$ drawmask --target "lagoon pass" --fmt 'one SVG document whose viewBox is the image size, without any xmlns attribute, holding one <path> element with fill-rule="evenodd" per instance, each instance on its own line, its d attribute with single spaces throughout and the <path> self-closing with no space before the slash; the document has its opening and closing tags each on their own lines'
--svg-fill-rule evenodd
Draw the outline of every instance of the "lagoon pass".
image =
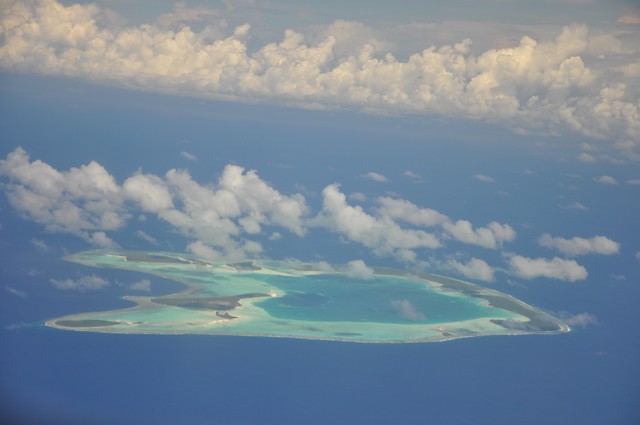
<svg viewBox="0 0 640 425">
<path fill-rule="evenodd" d="M 375 269 L 373 274 L 355 276 L 348 267 L 332 266 L 325 263 L 305 263 L 292 260 L 278 262 L 261 260 L 232 263 L 219 263 L 203 260 L 184 254 L 162 253 L 88 251 L 70 256 L 67 260 L 93 267 L 112 268 L 149 274 L 183 283 L 187 289 L 179 293 L 165 296 L 125 296 L 134 306 L 124 309 L 76 314 L 47 321 L 46 326 L 67 330 L 133 334 L 195 334 L 279 337 L 379 343 L 430 342 L 486 335 L 549 334 L 567 332 L 570 328 L 559 320 L 508 295 L 473 284 L 441 276 L 423 273 L 410 273 L 392 269 Z"/>
</svg>

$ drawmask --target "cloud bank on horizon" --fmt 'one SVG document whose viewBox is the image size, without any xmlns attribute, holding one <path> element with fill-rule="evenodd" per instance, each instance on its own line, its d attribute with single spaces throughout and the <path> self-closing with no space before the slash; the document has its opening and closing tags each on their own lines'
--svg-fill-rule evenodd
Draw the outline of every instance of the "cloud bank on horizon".
<svg viewBox="0 0 640 425">
<path fill-rule="evenodd" d="M 115 248 L 119 244 L 109 235 L 127 227 L 140 239 L 156 247 L 157 239 L 141 230 L 134 217 L 152 216 L 169 225 L 171 229 L 185 238 L 186 249 L 197 256 L 220 261 L 265 256 L 264 242 L 282 238 L 281 231 L 303 239 L 311 233 L 321 231 L 337 235 L 341 240 L 361 245 L 378 257 L 388 257 L 417 268 L 435 267 L 481 281 L 494 281 L 496 271 L 525 279 L 542 277 L 574 282 L 588 278 L 588 270 L 573 259 L 555 258 L 530 258 L 503 251 L 506 268 L 497 268 L 476 257 L 438 259 L 438 250 L 447 244 L 478 247 L 487 250 L 502 252 L 503 246 L 515 240 L 517 233 L 510 225 L 494 221 L 480 227 L 463 218 L 455 220 L 436 210 L 415 205 L 407 200 L 385 196 L 377 198 L 374 206 L 367 211 L 362 206 L 350 204 L 337 183 L 327 185 L 322 192 L 322 203 L 320 211 L 312 211 L 302 194 L 285 195 L 260 178 L 256 171 L 245 169 L 237 165 L 227 165 L 215 183 L 199 184 L 185 170 L 171 169 L 163 176 L 137 172 L 120 183 L 101 165 L 95 161 L 62 172 L 39 160 L 32 160 L 24 149 L 17 148 L 0 162 L 0 175 L 9 180 L 2 186 L 12 207 L 25 218 L 41 225 L 49 232 L 72 234 L 99 248 Z M 564 238 L 545 233 L 539 237 L 539 245 L 557 250 L 569 257 L 588 254 L 610 255 L 619 253 L 620 244 L 604 236 Z M 349 262 L 350 272 L 365 279 L 370 271 L 363 261 Z M 82 282 L 62 281 L 55 283 L 59 287 L 99 287 L 100 282 L 88 280 Z M 34 243 L 46 247 L 41 240 Z"/>
<path fill-rule="evenodd" d="M 640 158 L 637 149 L 640 144 L 640 52 L 634 15 L 621 16 L 613 31 L 592 31 L 585 25 L 570 23 L 552 37 L 524 36 L 515 44 L 473 52 L 471 39 L 461 39 L 454 43 L 437 45 L 427 40 L 421 48 L 409 54 L 395 53 L 398 43 L 360 22 L 338 20 L 330 24 L 286 30 L 283 38 L 254 46 L 250 24 L 239 25 L 233 31 L 227 28 L 223 9 L 191 8 L 179 3 L 173 13 L 164 14 L 150 24 L 125 26 L 114 18 L 108 9 L 91 4 L 64 5 L 55 0 L 5 2 L 0 10 L 0 68 L 6 71 L 73 77 L 136 89 L 214 99 L 275 104 L 307 108 L 338 109 L 344 108 L 379 114 L 431 115 L 498 123 L 519 133 L 534 132 L 553 134 L 571 132 L 604 141 L 632 159 Z M 582 154 L 583 161 L 592 162 L 597 159 L 592 150 Z"/>
</svg>

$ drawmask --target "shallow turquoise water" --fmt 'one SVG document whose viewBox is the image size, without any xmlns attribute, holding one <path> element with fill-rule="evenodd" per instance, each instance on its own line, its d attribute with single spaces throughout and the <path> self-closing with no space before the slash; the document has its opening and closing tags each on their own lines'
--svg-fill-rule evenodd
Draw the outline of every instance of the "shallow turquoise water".
<svg viewBox="0 0 640 425">
<path fill-rule="evenodd" d="M 138 304 L 135 308 L 64 316 L 64 320 L 110 320 L 118 324 L 95 327 L 70 326 L 75 330 L 120 333 L 195 333 L 221 335 L 247 335 L 356 341 L 361 342 L 397 342 L 436 341 L 473 336 L 538 332 L 530 329 L 518 330 L 505 327 L 489 319 L 508 319 L 522 322 L 541 315 L 534 310 L 510 299 L 506 304 L 514 309 L 492 307 L 485 296 L 506 297 L 502 294 L 468 284 L 431 275 L 417 276 L 399 271 L 381 270 L 369 279 L 356 279 L 337 268 L 330 271 L 316 270 L 309 264 L 298 270 L 284 263 L 268 261 L 255 263 L 257 269 L 250 271 L 225 264 L 206 263 L 196 259 L 178 263 L 174 258 L 182 258 L 181 254 L 159 253 L 150 261 L 139 260 L 137 256 L 100 252 L 84 252 L 69 259 L 91 266 L 126 269 L 177 280 L 188 285 L 183 293 L 168 296 L 202 298 L 203 308 L 187 308 L 154 302 L 153 297 L 141 296 L 126 298 Z M 239 304 L 230 311 L 206 307 L 213 297 L 240 297 Z M 47 324 L 64 328 L 55 324 L 56 318 Z M 558 332 L 565 329 L 558 325 Z"/>
<path fill-rule="evenodd" d="M 256 303 L 255 305 L 267 311 L 270 316 L 285 319 L 308 321 L 323 321 L 393 323 L 403 324 L 412 323 L 430 324 L 477 319 L 495 313 L 494 318 L 505 315 L 504 311 L 480 305 L 478 301 L 471 298 L 445 294 L 432 290 L 424 282 L 406 278 L 390 276 L 378 276 L 369 280 L 354 279 L 343 275 L 316 275 L 303 278 L 276 276 L 264 276 L 263 280 L 289 294 L 283 297 L 271 298 Z"/>
</svg>

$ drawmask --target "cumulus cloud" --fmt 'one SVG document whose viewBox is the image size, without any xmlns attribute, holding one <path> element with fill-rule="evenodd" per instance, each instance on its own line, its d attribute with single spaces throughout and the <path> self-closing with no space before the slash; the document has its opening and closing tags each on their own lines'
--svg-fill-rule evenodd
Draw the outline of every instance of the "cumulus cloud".
<svg viewBox="0 0 640 425">
<path fill-rule="evenodd" d="M 378 212 L 379 216 L 387 217 L 396 220 L 400 220 L 416 226 L 431 226 L 443 224 L 449 220 L 447 216 L 435 210 L 427 208 L 421 208 L 406 200 L 390 198 L 391 197 L 379 197 L 377 201 L 379 205 Z"/>
<path fill-rule="evenodd" d="M 604 48 L 615 48 L 622 67 L 637 56 L 621 47 L 620 39 L 611 34 L 591 36 L 585 25 L 568 25 L 553 39 L 538 40 L 525 36 L 509 47 L 489 49 L 479 54 L 470 53 L 471 40 L 466 39 L 452 45 L 426 46 L 400 60 L 389 49 L 393 46 L 376 37 L 360 23 L 340 21 L 330 24 L 316 41 L 306 40 L 302 33 L 287 29 L 280 40 L 253 47 L 248 44 L 250 27 L 247 23 L 232 30 L 206 28 L 199 32 L 184 24 L 189 21 L 215 17 L 216 13 L 208 9 L 179 7 L 171 14 L 161 17 L 157 23 L 138 26 L 111 25 L 107 19 L 99 19 L 107 12 L 93 4 L 64 5 L 55 0 L 42 0 L 38 2 L 12 1 L 3 6 L 0 25 L 3 35 L 0 47 L 0 65 L 4 70 L 76 77 L 138 89 L 228 100 L 277 103 L 307 107 L 351 108 L 369 112 L 392 114 L 433 114 L 502 123 L 515 129 L 549 132 L 568 129 L 590 137 L 623 142 L 623 149 L 636 147 L 640 128 L 637 82 L 621 73 L 614 83 L 609 77 L 608 64 L 596 54 Z M 624 17 L 621 22 L 632 22 L 632 18 Z"/>
<path fill-rule="evenodd" d="M 102 231 L 97 231 L 99 232 L 94 232 L 90 234 L 84 233 L 81 235 L 86 241 L 95 246 L 101 248 L 110 249 L 117 248 L 118 244 L 114 241 Z"/>
<path fill-rule="evenodd" d="M 349 194 L 348 198 L 351 200 L 359 202 L 363 202 L 367 200 L 367 196 L 364 194 L 360 192 L 356 192 Z"/>
<path fill-rule="evenodd" d="M 20 298 L 25 298 L 27 297 L 27 293 L 21 290 L 8 286 L 4 286 L 4 289 L 11 294 Z"/>
<path fill-rule="evenodd" d="M 381 197 L 377 199 L 379 205 L 377 212 L 382 217 L 402 221 L 418 227 L 440 226 L 448 236 L 460 242 L 481 246 L 486 248 L 495 249 L 502 246 L 503 242 L 509 242 L 515 239 L 516 233 L 511 226 L 492 221 L 485 227 L 474 229 L 472 223 L 466 220 L 451 221 L 447 216 L 433 209 L 419 207 L 409 201 L 387 197 Z"/>
<path fill-rule="evenodd" d="M 559 205 L 560 207 L 564 209 L 575 210 L 580 210 L 584 211 L 588 210 L 588 207 L 587 207 L 581 203 L 577 202 L 573 202 L 573 203 L 566 205 Z"/>
<path fill-rule="evenodd" d="M 345 270 L 345 274 L 350 277 L 358 279 L 362 279 L 366 280 L 374 278 L 374 270 L 366 265 L 363 260 L 354 260 L 347 263 Z"/>
<path fill-rule="evenodd" d="M 123 190 L 126 197 L 133 200 L 139 204 L 142 210 L 146 212 L 157 213 L 173 208 L 172 194 L 164 181 L 160 177 L 153 175 L 139 173 L 127 179 L 123 185 Z"/>
<path fill-rule="evenodd" d="M 381 174 L 374 172 L 367 172 L 362 176 L 370 180 L 378 182 L 386 182 L 388 181 L 387 177 Z"/>
<path fill-rule="evenodd" d="M 416 257 L 415 249 L 424 248 L 432 249 L 441 246 L 437 237 L 421 230 L 405 229 L 388 217 L 376 217 L 367 213 L 359 206 L 348 205 L 345 195 L 339 189 L 337 183 L 326 187 L 322 192 L 323 200 L 323 210 L 316 220 L 316 224 L 342 235 L 352 241 L 357 242 L 373 250 L 376 255 L 384 256 L 391 255 L 406 261 L 414 261 Z"/>
<path fill-rule="evenodd" d="M 148 279 L 143 279 L 143 280 L 135 282 L 129 285 L 128 288 L 132 290 L 150 292 L 151 288 L 151 281 Z"/>
<path fill-rule="evenodd" d="M 136 232 L 136 236 L 140 239 L 141 239 L 155 246 L 159 244 L 156 238 L 153 237 L 141 230 L 137 230 Z"/>
<path fill-rule="evenodd" d="M 39 250 L 43 252 L 49 252 L 50 248 L 45 242 L 41 240 L 36 238 L 32 238 L 31 240 L 31 244 Z"/>
<path fill-rule="evenodd" d="M 280 240 L 282 228 L 303 238 L 310 227 L 320 227 L 336 233 L 345 239 L 362 244 L 379 256 L 391 256 L 406 262 L 415 262 L 420 250 L 441 247 L 440 236 L 466 243 L 494 249 L 515 238 L 516 233 L 509 225 L 493 222 L 477 229 L 467 220 L 451 221 L 447 216 L 433 209 L 420 207 L 406 200 L 380 196 L 370 214 L 361 207 L 350 205 L 337 184 L 327 186 L 322 193 L 322 210 L 310 218 L 305 198 L 301 194 L 285 195 L 259 177 L 255 170 L 248 170 L 236 165 L 226 165 L 216 183 L 198 184 L 186 170 L 171 169 L 163 176 L 137 171 L 120 184 L 97 162 L 67 171 L 60 171 L 39 160 L 32 161 L 22 148 L 17 148 L 0 162 L 0 174 L 10 180 L 3 186 L 12 206 L 27 218 L 43 225 L 48 231 L 71 233 L 100 248 L 117 248 L 118 244 L 107 233 L 129 225 L 130 218 L 137 216 L 142 222 L 150 215 L 169 224 L 172 230 L 189 239 L 186 247 L 189 252 L 210 259 L 257 257 L 263 252 L 262 245 L 250 237 L 266 234 L 269 240 Z M 155 246 L 158 240 L 139 229 L 132 229 L 132 234 Z M 36 246 L 43 247 L 43 241 L 33 241 Z M 430 227 L 434 232 L 427 232 L 421 227 Z M 367 197 L 358 195 L 351 198 L 362 199 Z"/>
<path fill-rule="evenodd" d="M 89 275 L 84 275 L 76 279 L 67 279 L 63 280 L 53 279 L 49 280 L 52 285 L 59 289 L 68 290 L 75 290 L 83 292 L 89 290 L 95 290 L 102 289 L 110 285 L 109 281 L 94 274 Z"/>
<path fill-rule="evenodd" d="M 207 245 L 200 241 L 195 241 L 187 244 L 187 250 L 192 253 L 196 256 L 200 258 L 211 260 L 219 260 L 222 256 L 222 254 L 211 247 Z"/>
<path fill-rule="evenodd" d="M 585 327 L 591 325 L 595 325 L 599 324 L 597 317 L 590 313 L 584 312 L 579 314 L 571 315 L 564 313 L 560 314 L 560 316 L 565 323 L 571 327 Z"/>
<path fill-rule="evenodd" d="M 480 174 L 476 174 L 472 177 L 475 179 L 481 182 L 486 183 L 495 183 L 495 179 L 489 176 L 484 175 Z"/>
<path fill-rule="evenodd" d="M 579 154 L 578 159 L 583 162 L 588 163 L 595 163 L 597 160 L 594 156 L 588 153 L 584 152 L 583 152 Z"/>
<path fill-rule="evenodd" d="M 45 226 L 46 230 L 53 232 L 62 232 L 74 234 L 99 247 L 113 246 L 113 242 L 107 238 L 103 231 L 117 230 L 121 228 L 129 216 L 124 208 L 121 189 L 116 183 L 114 178 L 99 164 L 93 161 L 86 165 L 63 172 L 58 171 L 42 161 L 31 161 L 26 151 L 18 147 L 0 162 L 0 174 L 11 179 L 5 188 L 10 204 L 27 218 Z"/>
<path fill-rule="evenodd" d="M 243 167 L 227 164 L 219 181 L 221 190 L 220 195 L 225 197 L 228 192 L 235 196 L 237 204 L 245 215 L 239 222 L 250 234 L 253 229 L 259 229 L 260 224 L 275 224 L 283 227 L 300 236 L 304 235 L 306 231 L 302 222 L 302 218 L 307 209 L 304 197 L 299 194 L 288 196 L 282 194 L 259 178 L 255 170 L 246 171 Z"/>
<path fill-rule="evenodd" d="M 422 176 L 412 171 L 408 170 L 406 170 L 402 175 L 409 178 L 416 180 L 418 180 L 422 179 Z"/>
<path fill-rule="evenodd" d="M 282 239 L 282 234 L 278 232 L 274 232 L 268 237 L 270 238 L 268 239 L 273 241 Z"/>
<path fill-rule="evenodd" d="M 618 254 L 620 249 L 620 244 L 604 236 L 596 236 L 589 238 L 575 237 L 568 239 L 558 237 L 554 237 L 547 233 L 545 233 L 538 238 L 538 243 L 542 246 L 548 248 L 555 249 L 566 255 L 575 256 L 590 254 L 598 254 L 607 255 Z"/>
<path fill-rule="evenodd" d="M 182 157 L 190 161 L 197 161 L 197 157 L 193 154 L 190 153 L 186 151 L 181 151 L 180 154 Z"/>
<path fill-rule="evenodd" d="M 495 280 L 494 269 L 481 259 L 473 258 L 464 264 L 456 260 L 449 260 L 448 264 L 455 270 L 467 278 L 481 280 L 481 281 L 490 282 Z"/>
<path fill-rule="evenodd" d="M 415 306 L 409 301 L 405 299 L 400 300 L 393 300 L 390 302 L 393 308 L 397 311 L 400 316 L 406 320 L 411 321 L 425 321 L 427 318 L 425 314 L 417 310 Z"/>
<path fill-rule="evenodd" d="M 45 226 L 48 231 L 70 233 L 80 237 L 96 247 L 115 248 L 118 244 L 108 236 L 107 232 L 122 229 L 135 212 L 152 214 L 165 221 L 181 234 L 198 242 L 190 247 L 211 257 L 228 255 L 237 258 L 244 254 L 254 256 L 262 250 L 259 244 L 243 237 L 261 232 L 263 226 L 279 226 L 301 236 L 307 231 L 303 220 L 307 210 L 304 196 L 297 194 L 289 196 L 282 194 L 260 178 L 255 171 L 232 165 L 225 167 L 216 185 L 202 185 L 194 181 L 187 172 L 173 169 L 162 176 L 137 172 L 121 185 L 100 165 L 93 161 L 88 165 L 61 172 L 39 160 L 32 161 L 22 148 L 17 148 L 0 162 L 0 174 L 10 179 L 4 187 L 11 205 L 29 219 Z M 139 230 L 135 235 L 153 244 L 158 243 L 154 238 Z"/>
<path fill-rule="evenodd" d="M 595 181 L 602 184 L 611 185 L 616 185 L 617 183 L 616 179 L 610 176 L 606 175 L 601 175 L 603 176 L 594 177 L 594 181 Z"/>
<path fill-rule="evenodd" d="M 495 249 L 502 246 L 503 243 L 511 241 L 515 239 L 516 233 L 511 226 L 494 222 L 489 223 L 486 227 L 482 227 L 475 229 L 469 221 L 465 220 L 459 220 L 457 221 L 444 223 L 442 226 L 453 238 L 461 242 L 481 246 L 486 248 Z"/>
<path fill-rule="evenodd" d="M 508 255 L 508 261 L 511 273 L 521 278 L 529 280 L 541 277 L 549 278 L 572 282 L 586 279 L 588 275 L 587 270 L 581 265 L 574 260 L 568 260 L 557 257 L 552 259 L 540 258 L 530 258 L 517 255 Z"/>
</svg>

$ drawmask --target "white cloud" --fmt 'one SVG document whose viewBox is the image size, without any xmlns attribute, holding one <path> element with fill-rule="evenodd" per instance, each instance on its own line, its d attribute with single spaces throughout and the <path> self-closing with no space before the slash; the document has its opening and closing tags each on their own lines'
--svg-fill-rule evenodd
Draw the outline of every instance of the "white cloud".
<svg viewBox="0 0 640 425">
<path fill-rule="evenodd" d="M 155 246 L 159 244 L 156 238 L 153 237 L 141 230 L 137 230 L 136 232 L 136 236 L 140 239 L 141 239 Z"/>
<path fill-rule="evenodd" d="M 495 183 L 495 179 L 489 176 L 484 175 L 480 174 L 477 174 L 473 175 L 473 178 L 481 182 L 486 183 Z"/>
<path fill-rule="evenodd" d="M 634 185 L 640 185 L 640 179 L 630 179 L 626 181 L 627 184 Z"/>
<path fill-rule="evenodd" d="M 83 232 L 81 235 L 83 239 L 84 239 L 91 244 L 100 248 L 109 248 L 113 249 L 118 247 L 118 244 L 112 240 L 109 236 L 107 236 L 105 232 L 99 231 L 98 232 L 88 233 Z"/>
<path fill-rule="evenodd" d="M 423 177 L 418 174 L 409 170 L 406 170 L 402 175 L 409 178 L 417 180 L 422 179 L 422 178 Z"/>
<path fill-rule="evenodd" d="M 495 249 L 502 246 L 503 242 L 509 242 L 515 239 L 516 233 L 511 226 L 494 222 L 489 223 L 486 227 L 482 227 L 475 229 L 469 221 L 465 220 L 459 220 L 457 221 L 444 223 L 442 226 L 453 238 L 461 242 L 481 246 L 486 248 Z"/>
<path fill-rule="evenodd" d="M 588 153 L 584 152 L 583 152 L 579 154 L 578 159 L 583 162 L 588 163 L 595 163 L 597 160 L 594 156 Z"/>
<path fill-rule="evenodd" d="M 527 280 L 543 277 L 572 282 L 586 279 L 588 275 L 587 270 L 574 260 L 568 260 L 555 257 L 553 259 L 539 258 L 530 258 L 517 255 L 511 255 L 507 257 L 510 266 L 510 270 L 514 275 Z"/>
<path fill-rule="evenodd" d="M 595 181 L 602 184 L 612 185 L 616 185 L 617 183 L 616 179 L 610 176 L 606 175 L 601 175 L 603 176 L 594 177 L 594 181 Z"/>
<path fill-rule="evenodd" d="M 105 232 L 120 229 L 137 211 L 152 214 L 167 222 L 177 231 L 188 238 L 200 241 L 205 246 L 236 258 L 242 254 L 255 255 L 262 250 L 258 243 L 243 239 L 243 234 L 259 234 L 264 226 L 280 226 L 302 237 L 306 231 L 304 220 L 307 209 L 304 197 L 298 194 L 288 196 L 282 194 L 258 177 L 255 171 L 232 165 L 225 167 L 217 185 L 200 185 L 185 171 L 169 170 L 164 177 L 138 172 L 125 180 L 121 187 L 100 164 L 92 162 L 88 165 L 61 172 L 38 160 L 32 161 L 22 148 L 17 148 L 0 162 L 0 174 L 9 178 L 9 182 L 4 186 L 11 205 L 30 219 L 45 226 L 48 231 L 71 233 L 98 247 L 113 248 L 118 246 Z M 151 243 L 157 242 L 143 231 L 136 231 L 137 236 Z"/>
<path fill-rule="evenodd" d="M 462 263 L 455 260 L 449 260 L 448 264 L 461 274 L 467 278 L 481 280 L 481 281 L 490 282 L 495 280 L 494 269 L 481 259 L 473 258 L 466 263 Z"/>
<path fill-rule="evenodd" d="M 306 233 L 302 220 L 307 208 L 304 197 L 298 194 L 287 196 L 283 195 L 259 178 L 255 170 L 246 171 L 241 167 L 233 165 L 227 165 L 224 170 L 219 182 L 221 188 L 235 195 L 237 204 L 245 214 L 240 224 L 249 232 L 251 228 L 265 224 L 275 224 L 283 227 L 300 236 Z"/>
<path fill-rule="evenodd" d="M 8 292 L 16 296 L 21 298 L 25 298 L 27 297 L 27 293 L 21 290 L 8 286 L 4 286 L 4 289 Z"/>
<path fill-rule="evenodd" d="M 363 202 L 367 200 L 367 196 L 364 194 L 360 192 L 356 192 L 349 194 L 348 198 L 351 200 L 359 202 Z"/>
<path fill-rule="evenodd" d="M 171 192 L 165 183 L 160 177 L 153 175 L 138 173 L 124 181 L 123 190 L 126 197 L 135 201 L 139 204 L 143 211 L 147 212 L 156 213 L 167 210 L 173 207 L 173 202 Z"/>
<path fill-rule="evenodd" d="M 438 248 L 440 244 L 439 240 L 433 235 L 420 230 L 404 229 L 394 221 L 387 217 L 377 218 L 368 214 L 360 206 L 352 206 L 347 203 L 345 195 L 340 192 L 338 185 L 334 184 L 325 188 L 322 193 L 323 197 L 323 209 L 321 213 L 316 219 L 316 224 L 343 235 L 352 241 L 357 242 L 373 250 L 374 254 L 382 256 L 391 255 L 406 261 L 414 261 L 416 256 L 415 249 L 425 248 L 429 249 Z"/>
<path fill-rule="evenodd" d="M 110 285 L 109 281 L 93 274 L 89 275 L 84 275 L 75 280 L 71 279 L 60 280 L 54 279 L 49 280 L 51 284 L 60 289 L 67 290 L 75 290 L 82 291 L 102 289 Z"/>
<path fill-rule="evenodd" d="M 553 237 L 549 234 L 545 233 L 538 238 L 538 243 L 542 246 L 548 248 L 555 249 L 566 255 L 575 256 L 590 254 L 594 254 L 609 255 L 618 254 L 620 249 L 620 244 L 604 236 L 596 236 L 589 238 L 575 237 L 568 239 L 557 237 Z"/>
<path fill-rule="evenodd" d="M 4 70 L 76 77 L 138 89 L 228 100 L 278 103 L 304 107 L 351 108 L 378 113 L 440 115 L 502 123 L 509 127 L 543 132 L 572 131 L 591 137 L 636 145 L 640 131 L 640 108 L 637 102 L 638 86 L 632 77 L 609 78 L 610 63 L 598 56 L 599 50 L 614 48 L 618 56 L 614 66 L 621 67 L 637 59 L 633 51 L 623 48 L 623 40 L 615 34 L 590 35 L 586 25 L 566 26 L 555 39 L 534 39 L 526 35 L 508 47 L 494 48 L 475 54 L 471 53 L 471 39 L 451 45 L 422 46 L 404 59 L 397 59 L 390 50 L 393 46 L 375 35 L 375 31 L 357 22 L 337 21 L 327 26 L 316 41 L 310 42 L 299 32 L 287 30 L 281 40 L 256 46 L 248 44 L 250 25 L 244 24 L 227 33 L 221 20 L 198 32 L 184 23 L 194 20 L 218 18 L 212 9 L 177 7 L 174 12 L 159 18 L 157 23 L 138 26 L 111 25 L 108 19 L 100 19 L 106 11 L 92 4 L 65 6 L 53 0 L 36 2 L 13 2 L 6 4 L 2 18 L 3 38 L 0 47 L 0 65 Z M 620 18 L 630 23 L 631 17 Z"/>
<path fill-rule="evenodd" d="M 566 205 L 559 205 L 561 208 L 566 209 L 581 210 L 585 211 L 588 210 L 588 207 L 587 207 L 581 203 L 577 202 L 573 202 L 573 203 Z"/>
<path fill-rule="evenodd" d="M 135 282 L 129 285 L 128 288 L 132 290 L 150 292 L 151 288 L 151 281 L 148 279 L 143 279 L 143 280 Z"/>
<path fill-rule="evenodd" d="M 32 238 L 31 241 L 32 245 L 42 252 L 49 252 L 50 248 L 45 242 L 41 240 L 36 238 Z"/>
<path fill-rule="evenodd" d="M 637 251 L 635 254 L 635 256 L 636 260 L 640 261 L 640 251 Z"/>
<path fill-rule="evenodd" d="M 380 206 L 377 211 L 380 216 L 387 217 L 393 219 L 398 219 L 410 224 L 417 226 L 432 226 L 442 224 L 448 221 L 448 217 L 435 210 L 427 208 L 421 208 L 410 202 L 405 200 L 386 197 L 380 197 L 376 200 Z"/>
<path fill-rule="evenodd" d="M 268 239 L 273 241 L 282 239 L 282 234 L 278 232 L 274 232 L 268 237 L 270 238 Z"/>
<path fill-rule="evenodd" d="M 599 324 L 597 317 L 590 313 L 585 312 L 573 315 L 569 315 L 563 314 L 560 315 L 563 321 L 568 325 L 572 327 L 585 327 L 591 325 L 595 325 Z"/>
<path fill-rule="evenodd" d="M 121 228 L 129 217 L 123 205 L 122 193 L 114 178 L 100 165 L 93 161 L 86 165 L 62 173 L 41 161 L 30 161 L 29 155 L 21 148 L 17 148 L 7 156 L 6 160 L 0 160 L 0 174 L 8 177 L 10 181 L 5 187 L 10 204 L 17 210 L 28 218 L 44 226 L 49 232 L 62 232 L 74 234 L 83 238 L 89 242 L 101 246 L 108 242 L 103 232 Z"/>
<path fill-rule="evenodd" d="M 339 186 L 334 184 L 325 188 L 323 192 L 323 211 L 315 218 L 314 223 L 338 233 L 373 250 L 376 255 L 385 256 L 390 255 L 403 260 L 411 262 L 417 258 L 417 249 L 431 249 L 440 247 L 439 238 L 434 234 L 418 229 L 402 227 L 399 222 L 403 222 L 416 227 L 437 227 L 443 229 L 446 237 L 452 238 L 460 242 L 495 249 L 516 238 L 516 232 L 509 225 L 492 222 L 485 227 L 474 229 L 472 224 L 465 220 L 452 221 L 445 215 L 433 209 L 419 207 L 406 200 L 380 196 L 376 201 L 379 206 L 374 210 L 375 216 L 365 212 L 362 207 L 349 205 L 344 194 L 339 191 Z"/>
<path fill-rule="evenodd" d="M 190 153 L 185 151 L 181 151 L 180 154 L 182 157 L 190 161 L 197 161 L 197 157 L 194 155 Z"/>
<path fill-rule="evenodd" d="M 363 260 L 354 260 L 347 263 L 345 270 L 345 274 L 351 278 L 367 280 L 374 278 L 374 270 L 366 265 Z"/>
<path fill-rule="evenodd" d="M 211 247 L 207 245 L 200 241 L 195 241 L 190 243 L 186 247 L 188 251 L 192 253 L 196 256 L 200 258 L 211 260 L 221 260 L 222 254 Z"/>
<path fill-rule="evenodd" d="M 359 54 L 363 46 L 371 46 L 374 52 L 383 53 L 393 46 L 377 37 L 374 29 L 357 21 L 347 21 L 339 19 L 323 28 L 318 37 L 321 41 L 331 37 L 335 39 L 335 44 L 331 47 L 336 56 L 355 55 Z"/>
<path fill-rule="evenodd" d="M 400 300 L 393 300 L 390 302 L 392 306 L 404 319 L 411 321 L 425 321 L 427 318 L 425 314 L 418 311 L 414 305 L 409 301 L 405 299 Z"/>
<path fill-rule="evenodd" d="M 367 172 L 362 176 L 370 180 L 378 182 L 386 182 L 389 180 L 384 175 L 374 172 Z"/>
</svg>

